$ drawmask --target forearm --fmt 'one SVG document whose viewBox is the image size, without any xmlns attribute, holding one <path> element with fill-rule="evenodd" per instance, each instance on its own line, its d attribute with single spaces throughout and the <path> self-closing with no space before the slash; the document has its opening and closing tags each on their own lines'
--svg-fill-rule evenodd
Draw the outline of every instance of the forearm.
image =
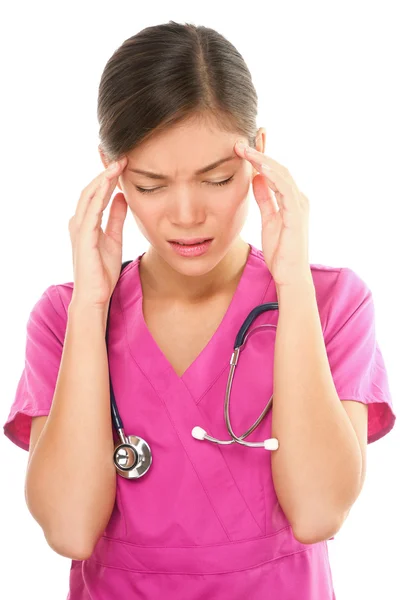
<svg viewBox="0 0 400 600">
<path fill-rule="evenodd" d="M 77 308 L 70 305 L 62 358 L 51 410 L 35 448 L 27 470 L 26 483 L 26 499 L 31 513 L 41 526 L 50 545 L 59 553 L 66 556 L 87 553 L 107 523 L 114 503 L 116 474 L 112 459 L 113 446 L 107 354 L 105 340 L 105 319 L 102 314 Z"/>
<path fill-rule="evenodd" d="M 279 450 L 272 452 L 272 475 L 278 499 L 294 531 L 324 537 L 324 531 L 328 537 L 354 502 L 359 492 L 362 464 L 362 456 L 357 437 L 350 420 L 338 397 L 331 373 L 323 336 L 313 280 L 310 272 L 310 279 L 292 286 L 277 287 L 279 314 L 275 345 L 272 426 L 272 436 L 279 440 Z"/>
</svg>

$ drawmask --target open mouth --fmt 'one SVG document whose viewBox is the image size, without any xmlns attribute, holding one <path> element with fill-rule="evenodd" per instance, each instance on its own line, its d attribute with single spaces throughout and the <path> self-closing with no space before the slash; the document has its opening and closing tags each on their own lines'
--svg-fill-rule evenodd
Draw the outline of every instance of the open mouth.
<svg viewBox="0 0 400 600">
<path fill-rule="evenodd" d="M 176 242 L 172 241 L 171 243 L 174 243 L 183 246 L 195 246 L 200 245 L 208 241 L 211 241 L 212 238 L 208 238 L 201 241 L 190 244 L 186 243 Z"/>
<path fill-rule="evenodd" d="M 169 241 L 169 243 L 176 253 L 182 256 L 189 257 L 193 257 L 200 256 L 206 253 L 212 244 L 214 238 L 210 238 L 191 244 L 186 244 L 182 242 Z"/>
</svg>

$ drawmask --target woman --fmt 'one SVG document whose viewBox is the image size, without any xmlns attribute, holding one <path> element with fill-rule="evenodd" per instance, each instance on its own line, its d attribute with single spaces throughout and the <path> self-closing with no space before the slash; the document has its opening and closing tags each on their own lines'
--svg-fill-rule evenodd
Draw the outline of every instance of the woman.
<svg viewBox="0 0 400 600">
<path fill-rule="evenodd" d="M 374 334 L 374 312 L 371 291 L 351 269 L 308 264 L 308 202 L 285 167 L 265 154 L 265 129 L 256 127 L 257 95 L 242 56 L 225 38 L 210 28 L 171 22 L 145 29 L 124 42 L 107 63 L 99 86 L 100 155 L 105 169 L 82 192 L 69 228 L 73 250 L 74 282 L 50 286 L 35 305 L 29 318 L 25 366 L 4 431 L 12 441 L 30 452 L 25 491 L 28 506 L 54 551 L 71 559 L 69 599 L 197 598 L 320 600 L 335 598 L 326 542 L 336 534 L 358 496 L 365 477 L 365 446 L 391 431 L 395 420 L 384 362 Z M 251 336 L 244 346 L 231 393 L 231 425 L 239 435 L 248 429 L 273 394 L 273 407 L 247 442 L 277 438 L 278 450 L 253 449 L 238 443 L 219 445 L 197 439 L 191 433 L 198 425 L 218 439 L 227 439 L 222 403 L 236 334 L 253 307 L 275 301 L 280 307 L 257 316 L 258 336 Z M 118 476 L 112 458 L 118 437 L 111 421 L 109 375 L 126 432 L 133 432 L 150 444 L 153 461 L 146 475 L 134 480 Z M 121 271 L 123 224 L 129 207 L 150 247 Z M 261 214 L 262 250 L 244 241 L 240 234 L 246 219 L 251 184 Z M 121 190 L 113 199 L 104 233 L 100 220 L 116 186 Z M 237 142 L 248 144 L 254 153 L 241 149 Z"/>
</svg>

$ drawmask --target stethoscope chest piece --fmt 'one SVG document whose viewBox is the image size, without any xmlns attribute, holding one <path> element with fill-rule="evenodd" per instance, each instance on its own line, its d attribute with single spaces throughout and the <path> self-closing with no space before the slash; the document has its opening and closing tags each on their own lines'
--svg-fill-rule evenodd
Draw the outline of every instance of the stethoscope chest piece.
<svg viewBox="0 0 400 600">
<path fill-rule="evenodd" d="M 114 450 L 113 459 L 117 472 L 122 476 L 129 479 L 134 479 L 142 477 L 150 468 L 152 461 L 152 456 L 150 448 L 147 442 L 143 439 L 134 435 L 125 436 L 125 443 L 116 443 Z"/>
<path fill-rule="evenodd" d="M 192 436 L 200 441 L 206 439 L 217 444 L 228 444 L 237 443 L 250 447 L 262 447 L 267 450 L 278 450 L 279 442 L 275 437 L 259 442 L 247 442 L 243 439 L 252 433 L 264 418 L 272 406 L 272 395 L 263 411 L 255 422 L 246 432 L 239 436 L 234 433 L 230 420 L 230 397 L 234 372 L 239 358 L 240 350 L 245 343 L 249 335 L 257 329 L 268 327 L 278 328 L 272 324 L 264 324 L 254 328 L 250 333 L 248 331 L 252 323 L 262 312 L 279 309 L 278 302 L 270 302 L 255 307 L 246 318 L 237 335 L 234 343 L 225 395 L 224 412 L 225 423 L 231 438 L 230 440 L 219 440 L 209 435 L 201 428 L 197 426 L 192 429 Z M 114 444 L 113 461 L 119 475 L 128 479 L 137 479 L 146 474 L 152 463 L 152 454 L 148 443 L 143 439 L 134 435 L 125 436 L 122 420 L 119 415 L 110 375 L 110 400 L 113 426 L 119 437 L 119 442 Z M 108 311 L 106 333 L 106 344 L 108 340 L 109 317 L 111 306 L 111 300 Z M 121 273 L 126 266 L 133 261 L 127 261 L 122 265 Z"/>
</svg>

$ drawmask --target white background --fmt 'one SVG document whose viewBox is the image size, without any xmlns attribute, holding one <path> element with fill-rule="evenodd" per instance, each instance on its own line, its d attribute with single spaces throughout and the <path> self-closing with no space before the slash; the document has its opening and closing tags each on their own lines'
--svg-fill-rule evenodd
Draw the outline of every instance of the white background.
<svg viewBox="0 0 400 600">
<path fill-rule="evenodd" d="M 194 6 L 181 2 L 15 2 L 1 5 L 1 33 L 2 93 L 0 98 L 2 187 L 1 274 L 2 389 L 0 408 L 2 423 L 6 420 L 24 364 L 26 324 L 31 308 L 49 285 L 73 281 L 72 257 L 67 223 L 75 211 L 80 192 L 103 168 L 98 152 L 97 89 L 106 61 L 123 41 L 145 27 L 173 20 L 212 27 L 229 39 L 245 57 L 259 96 L 258 126 L 266 127 L 267 136 L 265 153 L 287 167 L 310 202 L 310 263 L 352 268 L 372 289 L 375 304 L 377 336 L 385 361 L 396 412 L 399 407 L 398 337 L 399 333 L 399 138 L 399 23 L 397 2 L 313 1 L 291 2 L 262 0 L 243 3 L 223 2 Z M 367 475 L 363 490 L 336 539 L 327 543 L 337 600 L 399 598 L 399 465 L 400 445 L 397 423 L 389 435 L 368 446 Z M 55 553 L 47 544 L 39 525 L 32 518 L 24 501 L 24 478 L 28 454 L 4 437 L 0 438 L 2 492 L 0 597 L 10 600 L 25 598 L 66 599 L 70 560 Z M 149 247 L 128 211 L 124 229 L 123 261 L 133 259 Z M 260 212 L 254 199 L 242 237 L 261 249 Z M 108 219 L 108 208 L 103 215 L 103 228 Z"/>
</svg>

